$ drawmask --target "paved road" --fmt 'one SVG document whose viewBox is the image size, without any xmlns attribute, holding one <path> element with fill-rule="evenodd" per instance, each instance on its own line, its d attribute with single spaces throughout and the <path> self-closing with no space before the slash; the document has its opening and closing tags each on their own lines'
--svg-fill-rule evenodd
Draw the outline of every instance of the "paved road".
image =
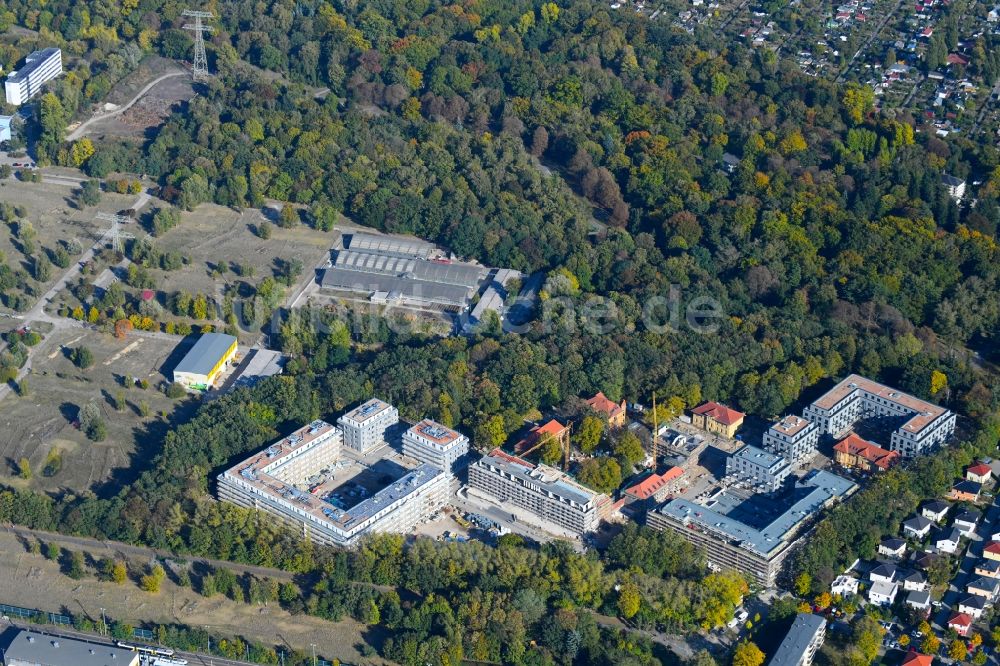
<svg viewBox="0 0 1000 666">
<path fill-rule="evenodd" d="M 42 183 L 73 187 L 80 187 L 85 181 L 85 179 L 65 175 L 50 173 L 42 172 Z"/>
<path fill-rule="evenodd" d="M 115 555 L 149 559 L 167 559 L 180 557 L 187 561 L 200 563 L 216 568 L 226 568 L 238 574 L 242 573 L 288 581 L 294 579 L 294 574 L 284 570 L 187 555 L 178 556 L 168 551 L 113 541 L 106 541 L 93 538 L 65 535 L 8 524 L 1 529 L 22 538 L 33 538 L 48 542 L 54 542 L 67 547 L 85 548 L 94 551 L 105 551 L 110 555 Z"/>
<path fill-rule="evenodd" d="M 123 106 L 113 111 L 93 117 L 84 122 L 72 131 L 66 137 L 66 141 L 73 141 L 83 136 L 88 126 L 92 123 L 119 115 L 130 108 L 150 90 L 164 80 L 179 76 L 187 75 L 187 72 L 181 71 L 166 73 L 153 80 L 138 92 L 133 99 Z"/>
<path fill-rule="evenodd" d="M 80 640 L 100 645 L 113 645 L 116 641 L 98 634 L 81 632 L 71 628 L 65 627 L 53 628 L 46 626 L 31 625 L 27 624 L 21 625 L 11 622 L 12 626 L 55 637 Z M 247 666 L 250 662 L 237 661 L 217 656 L 200 653 L 177 651 L 176 655 L 186 659 L 190 666 Z M 142 641 L 131 641 L 134 643 Z"/>
</svg>

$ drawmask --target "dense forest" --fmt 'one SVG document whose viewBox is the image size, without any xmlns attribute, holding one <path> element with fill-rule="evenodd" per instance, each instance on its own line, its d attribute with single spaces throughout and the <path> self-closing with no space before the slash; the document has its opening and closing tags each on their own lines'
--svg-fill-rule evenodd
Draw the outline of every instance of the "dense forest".
<svg viewBox="0 0 1000 666">
<path fill-rule="evenodd" d="M 609 552 L 598 558 L 554 549 L 498 551 L 381 539 L 356 554 L 312 552 L 208 497 L 210 473 L 286 429 L 374 394 L 393 401 L 408 418 L 428 415 L 468 431 L 481 449 L 501 443 L 538 411 L 580 411 L 575 398 L 602 390 L 613 400 L 658 398 L 676 408 L 718 398 L 764 418 L 779 416 L 847 372 L 857 371 L 953 408 L 964 416 L 970 446 L 923 463 L 949 472 L 966 456 L 996 447 L 999 394 L 987 363 L 997 360 L 1000 198 L 1000 153 L 953 134 L 942 141 L 916 117 L 878 112 L 870 89 L 806 78 L 790 63 L 701 31 L 693 35 L 596 2 L 475 1 L 467 2 L 216 2 L 209 5 L 219 18 L 208 49 L 215 78 L 147 140 L 97 143 L 91 156 L 62 141 L 65 121 L 98 100 L 147 53 L 189 60 L 192 46 L 175 2 L 150 1 L 8 0 L 0 19 L 39 32 L 0 46 L 0 60 L 12 62 L 39 44 L 64 44 L 72 67 L 38 107 L 40 160 L 78 165 L 97 179 L 117 172 L 144 173 L 158 180 L 163 198 L 184 209 L 209 201 L 240 208 L 277 200 L 303 205 L 302 223 L 329 230 L 340 214 L 385 231 L 413 233 L 488 264 L 547 273 L 540 318 L 520 336 L 491 329 L 474 338 L 431 339 L 381 324 L 350 328 L 327 313 L 289 313 L 272 338 L 294 357 L 286 377 L 206 405 L 192 423 L 144 434 L 163 450 L 134 485 L 98 496 L 50 498 L 13 491 L 0 496 L 0 517 L 23 523 L 326 574 L 333 587 L 307 589 L 303 610 L 336 616 L 341 581 L 372 580 L 419 593 L 419 626 L 398 628 L 384 654 L 414 664 L 458 650 L 492 659 L 578 661 L 586 611 L 617 613 L 625 589 L 634 617 L 684 630 L 717 624 L 742 583 L 723 574 L 712 580 L 682 542 L 643 531 L 622 535 L 642 564 L 632 569 Z M 867 547 L 918 497 L 897 493 L 925 468 L 893 474 L 847 506 L 873 504 L 867 522 L 836 511 L 795 565 L 819 585 L 851 555 Z M 661 328 L 667 313 L 650 305 L 675 298 L 684 306 L 707 297 L 724 313 L 710 332 L 681 322 Z M 535 595 L 536 618 L 515 602 L 521 617 L 474 624 L 526 589 Z M 594 650 L 624 650 L 590 657 L 592 663 L 652 663 L 646 652 L 625 657 L 629 645 L 590 640 Z M 968 180 L 975 205 L 957 205 L 940 182 L 944 173 Z M 520 631 L 538 640 L 545 651 L 511 654 Z M 726 152 L 739 162 L 728 171 Z"/>
<path fill-rule="evenodd" d="M 997 150 L 958 138 L 941 141 L 912 118 L 879 115 L 867 90 L 824 83 L 737 45 L 713 44 L 627 12 L 615 12 L 597 3 L 549 4 L 482 2 L 464 6 L 430 3 L 273 3 L 219 2 L 220 29 L 212 38 L 211 64 L 219 76 L 146 143 L 101 143 L 82 167 L 98 177 L 113 171 L 142 171 L 160 179 L 164 196 L 187 208 L 209 200 L 240 207 L 277 199 L 307 204 L 304 222 L 328 229 L 339 213 L 387 231 L 412 232 L 492 265 L 561 272 L 546 294 L 582 304 L 596 294 L 612 302 L 619 323 L 609 332 L 545 331 L 532 340 L 533 354 L 551 369 L 539 379 L 554 386 L 527 390 L 541 408 L 600 387 L 611 397 L 648 398 L 651 392 L 723 399 L 765 416 L 777 416 L 820 379 L 856 370 L 928 396 L 932 369 L 947 373 L 946 399 L 974 414 L 988 409 L 996 398 L 966 363 L 966 346 L 990 353 L 999 319 L 996 240 L 1000 186 Z M 89 11 L 71 1 L 47 23 L 96 64 L 102 52 L 99 25 L 118 35 L 106 49 L 138 43 L 172 57 L 188 57 L 191 46 L 173 7 L 138 6 L 126 14 L 91 2 Z M 650 328 L 640 317 L 654 298 L 668 298 L 675 284 L 685 304 L 708 295 L 726 315 L 716 336 Z M 976 206 L 958 207 L 939 182 L 944 172 L 979 181 Z M 15 1 L 10 6 L 19 24 L 42 28 L 44 16 Z M 60 99 L 84 82 L 84 75 L 62 79 Z M 71 159 L 72 150 L 54 140 L 49 157 Z M 727 150 L 741 160 L 732 174 L 721 167 Z"/>
</svg>

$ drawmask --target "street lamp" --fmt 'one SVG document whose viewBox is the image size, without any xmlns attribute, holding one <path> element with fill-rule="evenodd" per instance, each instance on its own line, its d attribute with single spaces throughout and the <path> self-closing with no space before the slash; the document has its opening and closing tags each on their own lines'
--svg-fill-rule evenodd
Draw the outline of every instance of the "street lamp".
<svg viewBox="0 0 1000 666">
<path fill-rule="evenodd" d="M 105 608 L 100 608 L 101 612 L 102 622 L 102 635 L 107 636 L 107 626 L 105 612 Z"/>
<path fill-rule="evenodd" d="M 310 645 L 312 649 L 312 666 L 316 666 L 317 659 L 316 656 L 316 645 L 315 643 L 311 643 Z"/>
</svg>

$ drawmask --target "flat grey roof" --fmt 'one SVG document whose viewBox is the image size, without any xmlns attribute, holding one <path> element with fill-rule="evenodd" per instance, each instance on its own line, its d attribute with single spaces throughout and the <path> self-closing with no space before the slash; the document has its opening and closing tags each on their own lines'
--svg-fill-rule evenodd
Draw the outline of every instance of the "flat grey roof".
<svg viewBox="0 0 1000 666">
<path fill-rule="evenodd" d="M 747 444 L 733 454 L 734 458 L 742 459 L 757 465 L 769 468 L 785 462 L 782 456 L 768 452 L 758 447 Z"/>
<path fill-rule="evenodd" d="M 406 237 L 361 233 L 351 233 L 345 244 L 350 250 L 366 250 L 381 253 L 388 253 L 421 257 L 430 257 L 435 251 L 435 246 L 432 244 L 415 237 Z"/>
<path fill-rule="evenodd" d="M 813 614 L 799 613 L 796 617 L 791 627 L 769 663 L 769 666 L 795 666 L 800 663 L 802 657 L 818 633 L 824 631 L 826 624 L 826 620 Z"/>
<path fill-rule="evenodd" d="M 442 283 L 377 273 L 371 273 L 334 267 L 325 269 L 320 280 L 320 287 L 369 294 L 376 292 L 384 292 L 397 295 L 407 300 L 446 306 L 464 307 L 471 297 L 472 289 L 466 286 Z"/>
<path fill-rule="evenodd" d="M 195 374 L 208 374 L 216 364 L 236 341 L 236 337 L 226 334 L 213 332 L 202 334 L 195 344 L 182 359 L 174 369 L 174 372 L 183 372 Z"/>
<path fill-rule="evenodd" d="M 353 529 L 357 524 L 369 519 L 387 506 L 415 492 L 435 478 L 445 472 L 429 464 L 421 464 L 396 481 L 390 484 L 351 508 L 345 511 L 329 505 L 329 509 L 325 512 L 328 519 L 340 524 L 347 530 Z"/>
<path fill-rule="evenodd" d="M 31 75 L 43 62 L 61 49 L 54 47 L 49 47 L 44 49 L 33 52 L 26 57 L 25 65 L 18 70 L 14 71 L 7 77 L 7 81 L 17 83 Z"/>
<path fill-rule="evenodd" d="M 658 510 L 663 514 L 687 525 L 694 525 L 708 532 L 717 534 L 726 539 L 736 541 L 743 547 L 764 556 L 779 548 L 790 538 L 801 523 L 817 513 L 832 499 L 842 497 L 854 490 L 857 486 L 852 481 L 822 470 L 815 470 L 795 484 L 798 489 L 812 488 L 808 492 L 762 528 L 757 528 L 730 517 L 726 514 L 682 498 L 675 498 L 669 501 Z"/>
<path fill-rule="evenodd" d="M 9 665 L 14 661 L 43 666 L 127 666 L 138 661 L 138 653 L 113 646 L 60 637 L 52 636 L 21 629 L 4 652 L 4 662 Z"/>
<path fill-rule="evenodd" d="M 345 413 L 338 418 L 338 423 L 346 422 L 350 424 L 362 424 L 370 419 L 375 417 L 392 408 L 392 405 L 377 398 L 372 398 L 357 407 Z"/>
<path fill-rule="evenodd" d="M 508 475 L 521 480 L 527 485 L 535 487 L 553 494 L 560 498 L 568 500 L 578 505 L 584 506 L 595 502 L 600 494 L 579 484 L 568 477 L 564 472 L 545 465 L 534 465 L 524 460 L 496 449 L 483 457 L 474 465 L 491 465 L 502 470 Z"/>
</svg>

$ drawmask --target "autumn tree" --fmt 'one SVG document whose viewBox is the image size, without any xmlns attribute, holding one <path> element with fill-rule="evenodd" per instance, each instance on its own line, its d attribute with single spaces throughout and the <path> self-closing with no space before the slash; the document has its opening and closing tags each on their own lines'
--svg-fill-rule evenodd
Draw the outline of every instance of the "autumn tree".
<svg viewBox="0 0 1000 666">
<path fill-rule="evenodd" d="M 765 659 L 765 655 L 755 643 L 747 639 L 745 639 L 738 644 L 733 654 L 731 662 L 732 666 L 761 666 Z"/>
</svg>

